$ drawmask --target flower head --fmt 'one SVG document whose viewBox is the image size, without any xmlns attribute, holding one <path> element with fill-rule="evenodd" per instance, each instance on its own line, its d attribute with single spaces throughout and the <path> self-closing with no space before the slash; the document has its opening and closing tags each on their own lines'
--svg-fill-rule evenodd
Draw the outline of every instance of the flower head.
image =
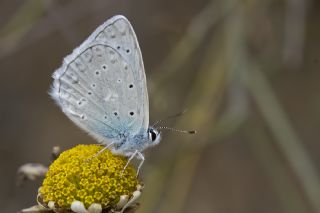
<svg viewBox="0 0 320 213">
<path fill-rule="evenodd" d="M 120 200 L 121 196 L 126 195 L 131 196 L 137 189 L 139 182 L 136 177 L 136 170 L 130 165 L 124 169 L 127 162 L 127 159 L 121 156 L 114 156 L 109 150 L 105 150 L 97 156 L 94 156 L 103 148 L 98 145 L 79 145 L 60 154 L 60 156 L 51 164 L 41 187 L 39 193 L 44 203 L 54 202 L 59 208 L 70 209 L 72 204 L 76 201 L 82 202 L 86 208 L 90 207 L 93 204 L 100 204 L 102 208 L 115 207 Z"/>
</svg>

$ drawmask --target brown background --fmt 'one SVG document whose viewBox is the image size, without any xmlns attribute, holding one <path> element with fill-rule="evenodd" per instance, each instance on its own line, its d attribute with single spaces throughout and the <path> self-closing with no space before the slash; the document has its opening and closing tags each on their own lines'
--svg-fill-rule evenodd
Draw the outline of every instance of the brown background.
<svg viewBox="0 0 320 213">
<path fill-rule="evenodd" d="M 0 200 L 1 212 L 14 212 L 34 204 L 37 190 L 42 181 L 30 182 L 18 189 L 15 184 L 15 176 L 18 166 L 28 162 L 49 163 L 51 148 L 56 144 L 66 149 L 81 143 L 94 143 L 96 142 L 68 120 L 48 96 L 52 72 L 61 65 L 62 59 L 86 38 L 99 25 L 113 15 L 123 14 L 133 23 L 142 50 L 148 81 L 151 122 L 187 108 L 188 112 L 181 118 L 168 122 L 168 126 L 184 129 L 196 129 L 199 133 L 192 136 L 166 132 L 160 145 L 146 152 L 146 162 L 142 170 L 142 177 L 146 185 L 141 202 L 139 213 L 152 212 L 253 212 L 320 212 L 320 147 L 319 143 L 320 111 L 320 56 L 320 6 L 318 1 L 289 0 L 284 1 L 188 0 L 71 0 L 34 0 L 22 1 L 1 0 L 0 5 L 0 142 Z"/>
</svg>

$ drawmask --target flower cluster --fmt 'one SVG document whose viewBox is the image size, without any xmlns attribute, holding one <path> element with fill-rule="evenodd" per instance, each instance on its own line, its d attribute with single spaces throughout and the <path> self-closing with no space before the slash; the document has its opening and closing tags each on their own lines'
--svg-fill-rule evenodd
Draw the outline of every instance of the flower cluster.
<svg viewBox="0 0 320 213">
<path fill-rule="evenodd" d="M 95 203 L 101 204 L 102 208 L 115 207 L 123 195 L 131 196 L 133 192 L 137 190 L 139 183 L 136 177 L 136 173 L 133 167 L 129 165 L 125 170 L 124 168 L 127 162 L 127 159 L 121 156 L 114 156 L 109 150 L 105 150 L 97 156 L 96 154 L 103 148 L 98 145 L 79 145 L 60 154 L 59 158 L 54 161 L 50 166 L 39 192 L 42 198 L 45 203 L 54 202 L 60 208 L 65 208 L 70 209 L 71 204 L 75 201 L 79 201 L 83 203 L 86 208 Z"/>
</svg>

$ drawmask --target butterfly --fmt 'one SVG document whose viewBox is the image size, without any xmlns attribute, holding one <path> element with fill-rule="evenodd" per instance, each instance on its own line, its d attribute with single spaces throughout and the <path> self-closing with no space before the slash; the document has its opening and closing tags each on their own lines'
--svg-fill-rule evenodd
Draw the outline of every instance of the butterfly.
<svg viewBox="0 0 320 213">
<path fill-rule="evenodd" d="M 156 129 L 149 126 L 149 107 L 145 71 L 140 48 L 134 31 L 129 21 L 123 15 L 118 15 L 109 19 L 100 26 L 77 48 L 69 55 L 65 57 L 62 66 L 55 71 L 53 75 L 54 81 L 50 93 L 51 96 L 66 115 L 76 124 L 85 131 L 94 137 L 102 144 L 111 149 L 113 153 L 131 157 L 132 158 L 137 155 L 141 160 L 140 168 L 144 160 L 144 156 L 141 152 L 147 148 L 155 145 L 159 143 L 161 138 L 161 133 Z"/>
<path fill-rule="evenodd" d="M 128 164 L 136 155 L 141 161 L 138 168 L 138 173 L 144 161 L 144 157 L 142 151 L 159 143 L 161 139 L 161 132 L 152 126 L 149 126 L 149 106 L 146 79 L 142 56 L 136 35 L 129 21 L 123 15 L 118 15 L 111 18 L 98 27 L 86 40 L 69 55 L 65 57 L 62 66 L 55 71 L 53 75 L 54 80 L 51 89 L 50 94 L 61 109 L 74 123 L 98 140 L 98 142 L 104 145 L 114 153 L 129 157 Z"/>
</svg>

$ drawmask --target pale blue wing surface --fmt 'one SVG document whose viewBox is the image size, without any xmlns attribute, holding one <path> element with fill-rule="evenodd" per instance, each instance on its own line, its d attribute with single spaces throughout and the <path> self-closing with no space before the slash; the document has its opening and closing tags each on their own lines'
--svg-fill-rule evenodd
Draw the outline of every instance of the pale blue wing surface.
<svg viewBox="0 0 320 213">
<path fill-rule="evenodd" d="M 74 50 L 72 54 L 66 57 L 64 60 L 63 66 L 54 73 L 54 82 L 51 93 L 52 96 L 68 117 L 83 129 L 107 145 L 110 140 L 114 142 L 118 139 L 120 134 L 127 133 L 134 135 L 139 134 L 146 131 L 148 127 L 148 100 L 145 76 L 141 54 L 137 40 L 133 30 L 127 19 L 122 16 L 115 16 L 99 27 L 81 46 Z"/>
</svg>

